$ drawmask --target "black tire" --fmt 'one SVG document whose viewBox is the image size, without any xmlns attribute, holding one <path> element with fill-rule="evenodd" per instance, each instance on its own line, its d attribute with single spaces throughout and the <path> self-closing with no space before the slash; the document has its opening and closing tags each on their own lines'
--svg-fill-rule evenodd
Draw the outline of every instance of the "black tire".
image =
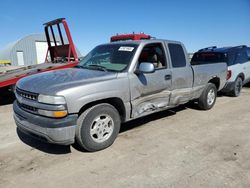
<svg viewBox="0 0 250 188">
<path fill-rule="evenodd" d="M 237 79 L 236 79 L 234 84 L 234 88 L 231 93 L 231 96 L 236 97 L 238 97 L 240 95 L 243 85 L 243 81 L 241 77 L 237 77 Z"/>
<path fill-rule="evenodd" d="M 80 115 L 77 121 L 76 140 L 79 146 L 90 152 L 97 151 L 104 149 L 112 145 L 116 138 L 120 130 L 120 126 L 121 122 L 119 114 L 115 107 L 109 104 L 105 103 L 101 104 L 99 104 L 92 107 L 88 109 Z M 110 128 L 113 123 L 113 131 L 110 133 L 104 133 L 105 129 L 103 123 L 104 125 L 102 118 L 106 118 L 110 120 L 108 124 L 104 124 L 107 126 L 105 127 L 110 126 Z M 100 138 L 107 136 L 105 137 L 103 141 L 98 140 L 99 134 L 99 127 L 101 132 Z M 91 130 L 97 131 L 97 133 L 92 133 L 91 135 Z M 100 119 L 97 122 L 96 119 Z M 93 128 L 93 127 L 98 127 L 94 129 Z"/>
<path fill-rule="evenodd" d="M 203 91 L 199 99 L 198 100 L 198 104 L 199 108 L 203 110 L 207 110 L 211 109 L 214 105 L 216 101 L 217 94 L 217 90 L 216 86 L 212 83 L 208 83 L 204 90 Z M 214 96 L 213 100 L 209 100 L 209 96 L 213 96 L 214 94 Z"/>
</svg>

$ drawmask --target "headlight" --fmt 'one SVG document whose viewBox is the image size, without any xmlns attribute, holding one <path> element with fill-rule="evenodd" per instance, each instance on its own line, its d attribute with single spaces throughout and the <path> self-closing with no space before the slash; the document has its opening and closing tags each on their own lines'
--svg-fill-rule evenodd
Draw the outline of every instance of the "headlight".
<svg viewBox="0 0 250 188">
<path fill-rule="evenodd" d="M 66 101 L 64 97 L 62 96 L 50 96 L 39 94 L 38 98 L 38 102 L 42 103 L 51 104 L 66 104 Z"/>
<path fill-rule="evenodd" d="M 69 113 L 65 110 L 59 111 L 53 111 L 43 110 L 39 109 L 38 112 L 41 116 L 42 115 L 49 117 L 60 118 L 64 117 Z"/>
</svg>

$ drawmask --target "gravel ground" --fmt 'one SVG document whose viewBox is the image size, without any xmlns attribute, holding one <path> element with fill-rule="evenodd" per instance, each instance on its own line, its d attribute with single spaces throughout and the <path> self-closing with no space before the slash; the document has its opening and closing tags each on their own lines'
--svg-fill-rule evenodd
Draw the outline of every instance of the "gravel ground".
<svg viewBox="0 0 250 188">
<path fill-rule="evenodd" d="M 84 187 L 193 187 L 238 187 L 250 187 L 250 88 L 244 88 L 241 96 L 237 98 L 225 97 L 218 97 L 217 102 L 213 109 L 209 111 L 200 111 L 191 105 L 186 105 L 170 110 L 151 115 L 122 125 L 122 130 L 114 144 L 109 149 L 94 153 L 84 152 L 73 146 L 59 146 L 39 142 L 17 131 L 12 116 L 12 104 L 4 104 L 0 106 L 0 187 Z"/>
</svg>

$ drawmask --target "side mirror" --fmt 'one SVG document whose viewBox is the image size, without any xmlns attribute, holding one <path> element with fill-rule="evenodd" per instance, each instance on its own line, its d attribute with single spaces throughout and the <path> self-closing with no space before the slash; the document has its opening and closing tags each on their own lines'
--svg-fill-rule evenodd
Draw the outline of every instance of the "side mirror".
<svg viewBox="0 0 250 188">
<path fill-rule="evenodd" d="M 138 73 L 151 73 L 155 72 L 155 68 L 153 64 L 149 62 L 142 62 L 141 64 L 140 62 L 139 69 L 135 72 Z"/>
</svg>

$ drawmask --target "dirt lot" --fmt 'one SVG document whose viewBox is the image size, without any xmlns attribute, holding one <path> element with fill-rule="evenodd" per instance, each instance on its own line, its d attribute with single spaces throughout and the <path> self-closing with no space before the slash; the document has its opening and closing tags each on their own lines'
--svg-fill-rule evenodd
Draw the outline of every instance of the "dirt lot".
<svg viewBox="0 0 250 188">
<path fill-rule="evenodd" d="M 81 152 L 73 147 L 58 146 L 41 143 L 17 132 L 12 116 L 12 105 L 0 105 L 0 187 L 116 187 L 221 187 L 250 187 L 250 88 L 244 88 L 242 95 L 238 98 L 219 97 L 215 107 L 209 111 L 200 111 L 189 105 L 182 106 L 176 109 L 155 114 L 123 125 L 121 133 L 113 146 L 105 150 L 94 153 Z"/>
</svg>

